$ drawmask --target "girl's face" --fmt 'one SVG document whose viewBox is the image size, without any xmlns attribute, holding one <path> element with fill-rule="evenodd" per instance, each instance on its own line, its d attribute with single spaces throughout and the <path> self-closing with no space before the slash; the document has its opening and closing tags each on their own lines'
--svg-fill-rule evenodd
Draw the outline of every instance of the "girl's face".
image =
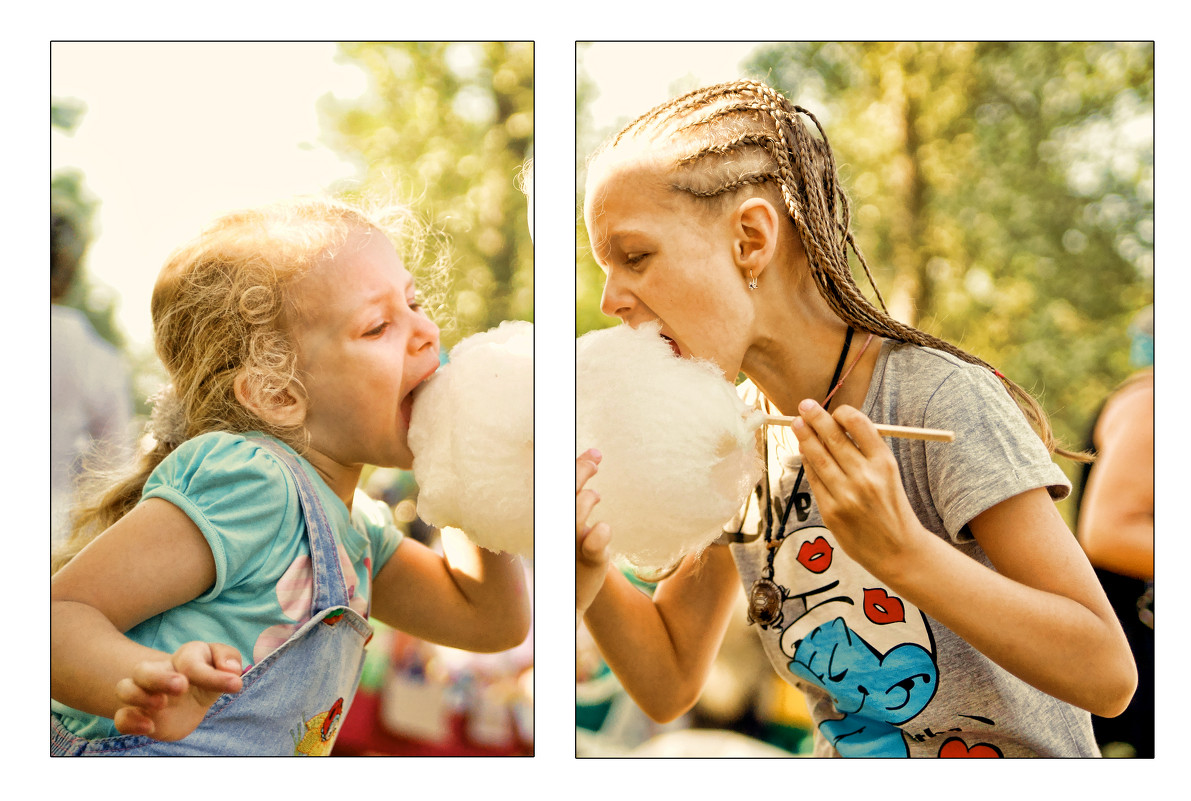
<svg viewBox="0 0 1191 801">
<path fill-rule="evenodd" d="M 731 381 L 736 378 L 748 347 L 753 308 L 747 296 L 746 280 L 734 262 L 731 217 L 728 213 L 711 213 L 687 196 L 669 189 L 649 171 L 635 166 L 615 165 L 599 171 L 595 162 L 587 187 L 585 217 L 596 260 L 606 275 L 601 310 L 635 327 L 644 322 L 659 321 L 664 335 L 678 354 L 714 361 Z"/>
<path fill-rule="evenodd" d="M 439 330 L 426 315 L 416 297 L 414 283 L 388 239 L 374 230 L 370 235 L 354 234 L 336 258 L 323 260 L 295 284 L 300 315 L 297 327 L 298 363 L 307 397 L 306 425 L 313 449 L 343 465 L 367 464 L 409 468 L 413 459 L 407 440 L 413 390 L 435 371 L 439 364 Z"/>
</svg>

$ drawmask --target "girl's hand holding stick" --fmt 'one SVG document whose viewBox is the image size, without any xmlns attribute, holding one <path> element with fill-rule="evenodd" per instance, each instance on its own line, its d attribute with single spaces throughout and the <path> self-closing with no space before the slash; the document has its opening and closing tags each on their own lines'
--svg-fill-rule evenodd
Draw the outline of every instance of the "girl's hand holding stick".
<svg viewBox="0 0 1191 801">
<path fill-rule="evenodd" d="M 880 435 L 885 437 L 915 439 L 928 441 L 953 442 L 955 438 L 954 432 L 945 430 L 874 423 L 876 430 Z M 763 421 L 769 425 L 795 426 L 795 421 L 802 419 L 795 416 L 789 416 L 766 414 Z"/>
</svg>

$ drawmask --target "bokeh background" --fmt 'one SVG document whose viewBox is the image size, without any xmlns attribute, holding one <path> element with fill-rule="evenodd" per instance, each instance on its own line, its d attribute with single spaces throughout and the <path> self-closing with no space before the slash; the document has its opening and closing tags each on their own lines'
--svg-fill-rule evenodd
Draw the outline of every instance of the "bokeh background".
<svg viewBox="0 0 1191 801">
<path fill-rule="evenodd" d="M 93 234 L 79 278 L 64 304 L 83 310 L 98 332 L 118 349 L 130 367 L 134 412 L 129 438 L 139 436 L 147 413 L 146 400 L 166 379 L 152 347 L 149 300 L 156 275 L 167 255 L 220 213 L 297 194 L 358 196 L 410 204 L 429 227 L 425 265 L 445 251 L 451 268 L 433 288 L 431 313 L 441 327 L 444 352 L 462 338 L 508 319 L 533 320 L 533 255 L 522 172 L 533 152 L 533 42 L 305 43 L 54 42 L 51 46 L 51 172 L 53 201 L 70 206 Z M 476 655 L 440 648 L 378 626 L 358 694 L 335 748 L 341 753 L 455 754 L 525 754 L 533 749 L 533 639 L 503 655 Z M 438 534 L 415 518 L 416 485 L 407 471 L 368 469 L 362 480 L 368 493 L 387 502 L 408 534 L 436 546 Z"/>
<path fill-rule="evenodd" d="M 983 357 L 1040 399 L 1063 443 L 1082 449 L 1100 404 L 1131 371 L 1129 326 L 1137 312 L 1154 301 L 1154 48 L 1152 43 L 948 42 L 854 43 L 626 43 L 588 42 L 577 46 L 577 334 L 618 323 L 598 310 L 603 277 L 592 259 L 582 216 L 585 158 L 603 139 L 658 103 L 699 86 L 748 77 L 764 80 L 816 115 L 827 131 L 853 210 L 853 229 L 893 315 Z M 731 628 L 703 697 L 690 715 L 664 728 L 649 723 L 623 697 L 582 631 L 579 642 L 579 744 L 588 754 L 763 754 L 765 745 L 803 753 L 810 745 L 805 703 L 769 669 L 755 636 L 742 625 Z M 751 737 L 710 741 L 687 736 L 704 729 Z M 1059 505 L 1072 527 L 1077 513 L 1071 500 Z M 1077 467 L 1060 458 L 1060 464 L 1074 480 Z"/>
<path fill-rule="evenodd" d="M 747 77 L 766 81 L 818 116 L 830 140 L 853 208 L 853 229 L 893 315 L 982 357 L 1040 398 L 1063 442 L 1082 448 L 1099 403 L 1130 372 L 1128 327 L 1136 312 L 1154 301 L 1153 43 L 901 43 L 581 43 L 577 52 L 578 333 L 617 323 L 598 310 L 603 277 L 592 259 L 581 215 L 585 156 L 607 136 L 659 102 L 704 84 Z"/>
</svg>

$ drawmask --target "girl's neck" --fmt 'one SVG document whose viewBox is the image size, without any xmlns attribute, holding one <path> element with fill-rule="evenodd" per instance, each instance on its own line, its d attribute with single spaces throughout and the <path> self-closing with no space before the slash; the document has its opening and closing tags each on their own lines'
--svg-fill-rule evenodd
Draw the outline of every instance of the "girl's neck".
<svg viewBox="0 0 1191 801">
<path fill-rule="evenodd" d="M 309 449 L 303 455 L 335 495 L 343 502 L 349 513 L 352 511 L 352 503 L 362 470 L 362 465 L 342 465 L 331 458 L 314 449 Z"/>
<path fill-rule="evenodd" d="M 782 415 L 798 415 L 798 403 L 809 398 L 821 404 L 828 392 L 845 343 L 848 325 L 835 315 L 812 287 L 802 287 L 802 292 L 775 293 L 761 313 L 764 324 L 744 360 L 742 370 Z M 863 404 L 879 350 L 880 338 L 875 336 L 831 402 L 831 408 L 848 405 L 860 408 Z M 847 368 L 857 359 L 868 337 L 867 332 L 855 331 L 845 358 Z"/>
</svg>

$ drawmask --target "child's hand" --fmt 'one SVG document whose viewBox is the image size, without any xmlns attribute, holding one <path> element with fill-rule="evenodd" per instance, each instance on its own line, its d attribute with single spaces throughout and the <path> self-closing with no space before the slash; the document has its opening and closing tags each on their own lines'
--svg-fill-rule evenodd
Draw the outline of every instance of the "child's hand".
<svg viewBox="0 0 1191 801">
<path fill-rule="evenodd" d="M 602 587 L 610 561 L 609 546 L 611 535 L 609 526 L 602 522 L 593 527 L 587 527 L 587 520 L 600 497 L 594 490 L 584 488 L 587 481 L 597 472 L 601 454 L 592 448 L 577 457 L 576 510 L 576 611 L 580 619 Z"/>
<path fill-rule="evenodd" d="M 242 687 L 240 653 L 226 644 L 197 642 L 184 643 L 170 658 L 140 662 L 133 670 L 133 675 L 120 681 L 117 686 L 117 696 L 124 705 L 115 713 L 114 720 L 117 730 L 124 734 L 147 735 L 160 740 L 172 741 L 180 739 L 194 731 L 210 707 L 221 694 L 238 692 Z"/>
<path fill-rule="evenodd" d="M 855 408 L 843 405 L 831 415 L 814 401 L 803 401 L 799 407 L 802 423 L 794 425 L 807 477 L 826 526 L 848 554 L 876 576 L 886 576 L 926 533 L 909 503 L 894 456 L 869 418 Z"/>
</svg>

